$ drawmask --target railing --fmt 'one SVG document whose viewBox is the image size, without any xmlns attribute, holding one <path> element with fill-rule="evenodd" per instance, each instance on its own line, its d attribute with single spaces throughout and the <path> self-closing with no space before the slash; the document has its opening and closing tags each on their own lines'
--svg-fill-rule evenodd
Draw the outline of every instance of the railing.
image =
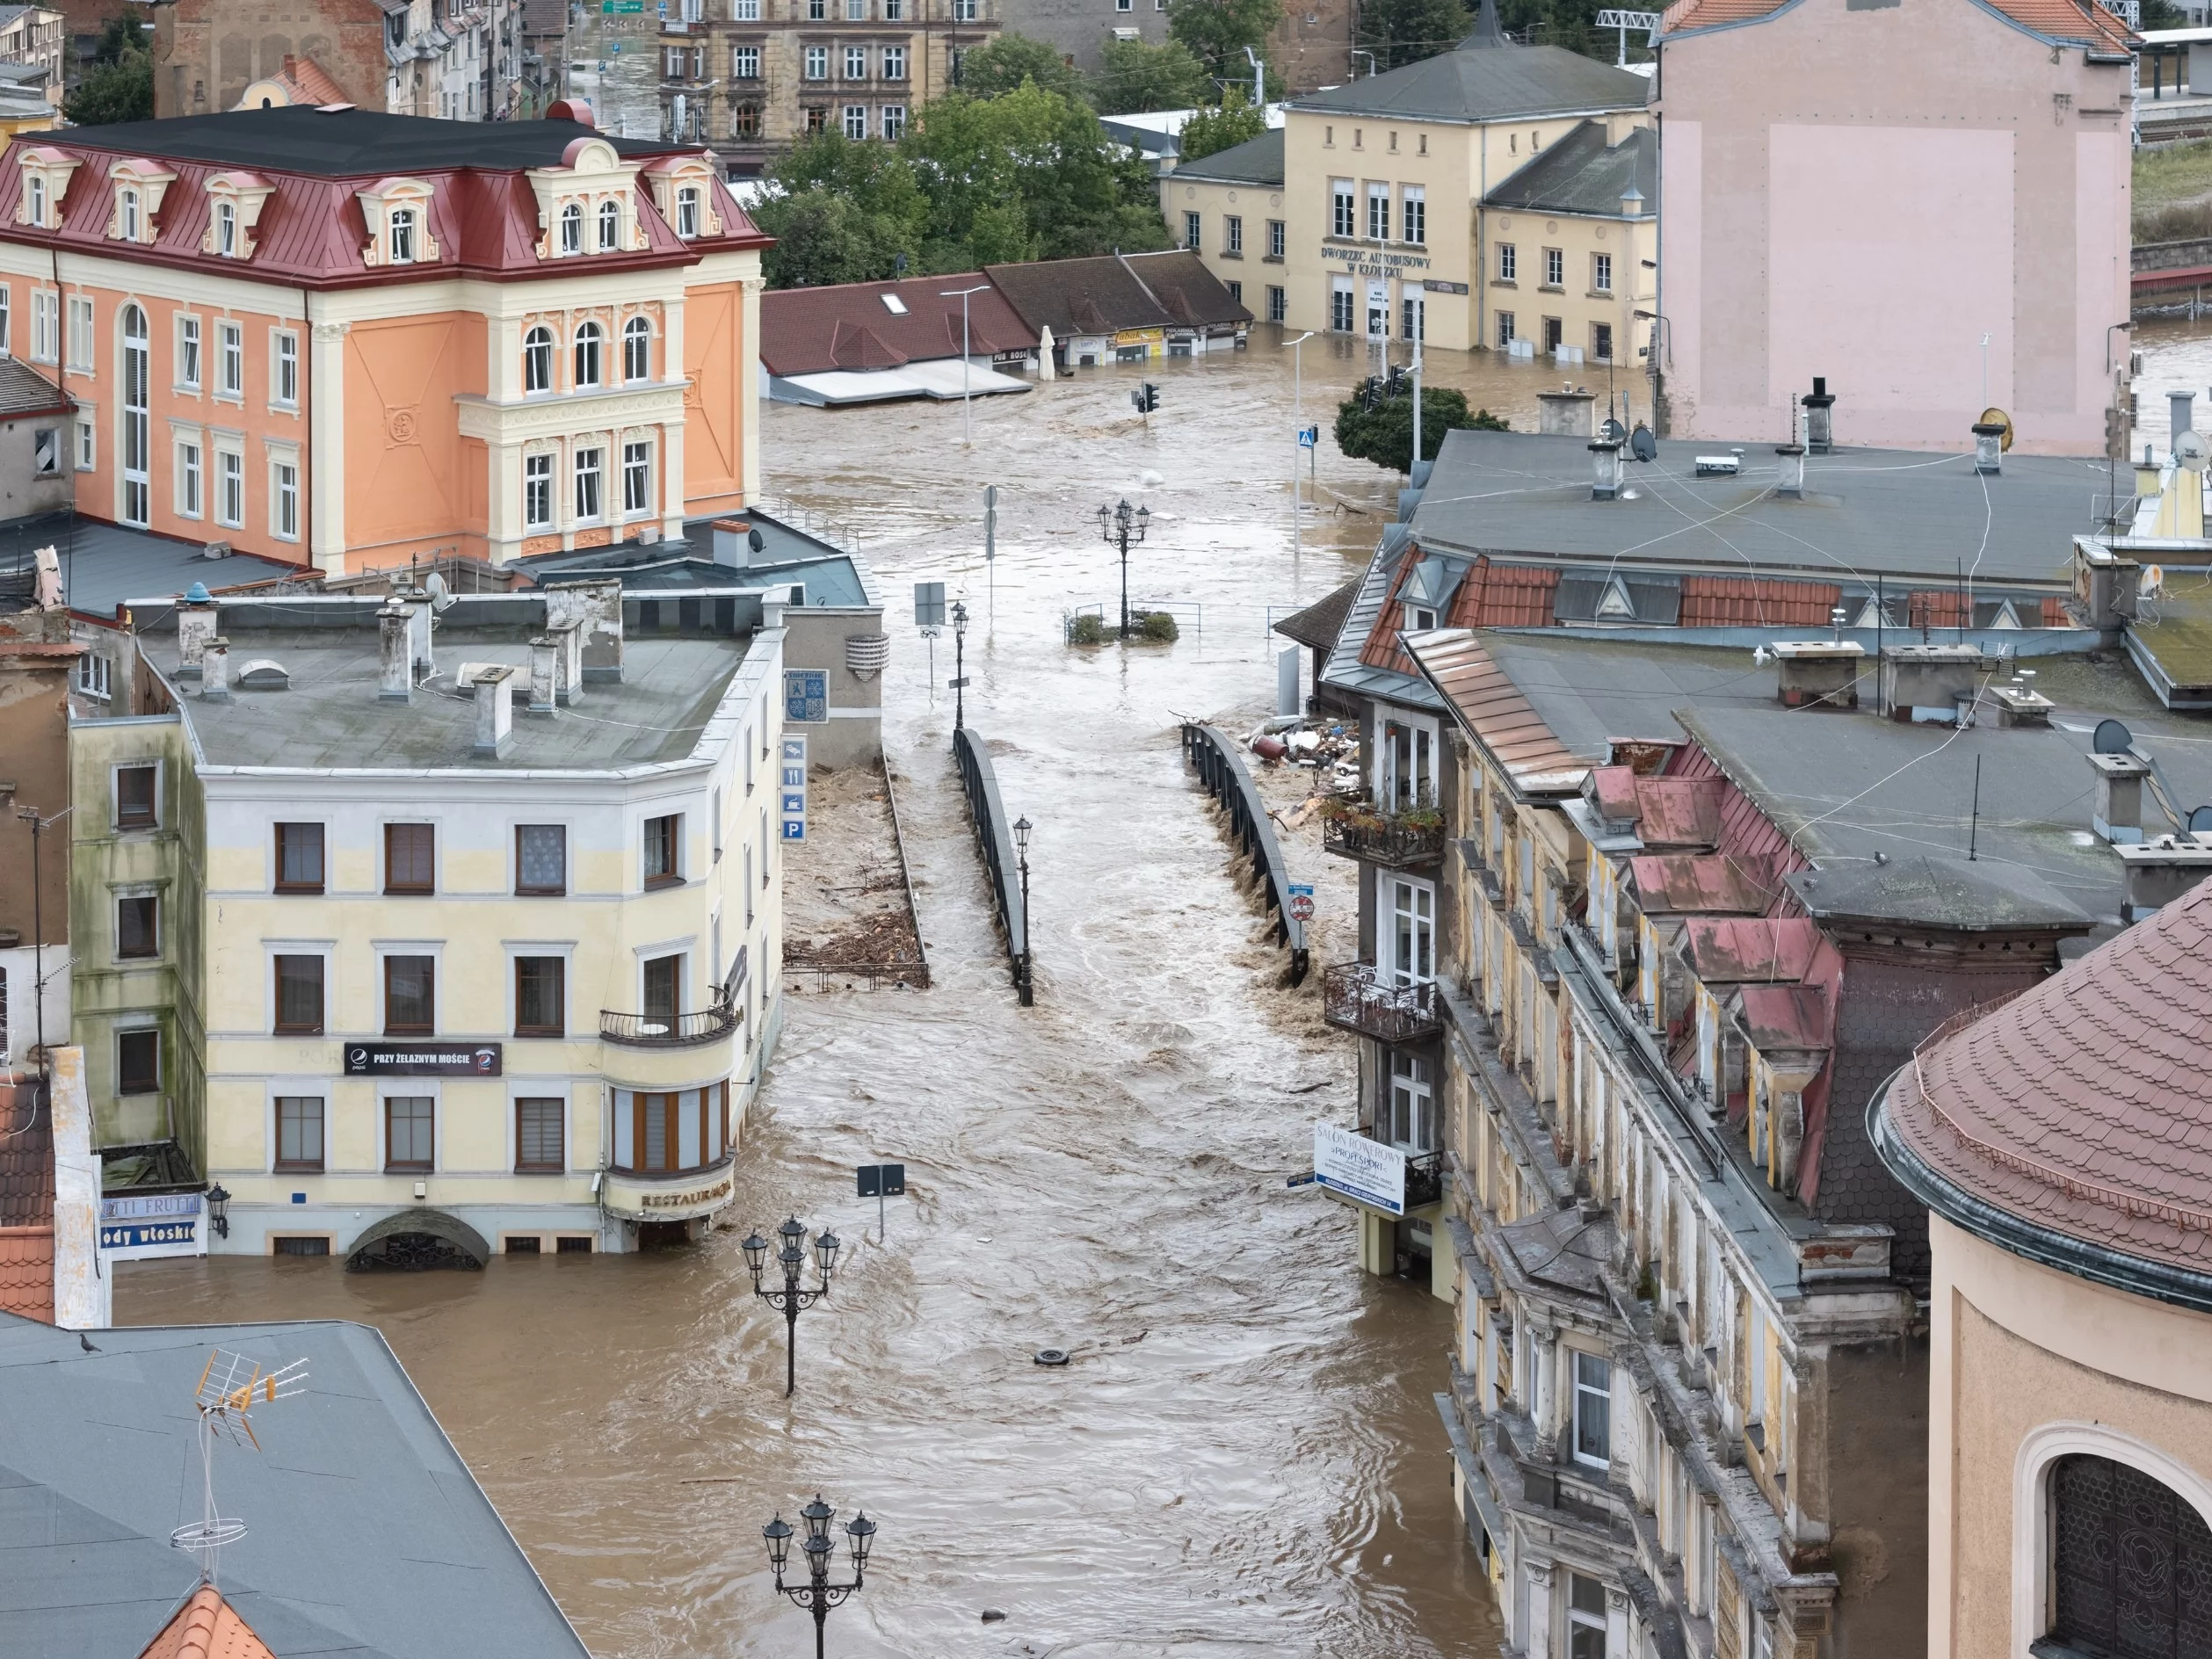
<svg viewBox="0 0 2212 1659">
<path fill-rule="evenodd" d="M 1272 822 L 1250 774 L 1228 739 L 1212 726 L 1186 722 L 1181 727 L 1185 757 L 1229 816 L 1229 830 L 1251 860 L 1254 873 L 1262 880 L 1266 902 L 1274 916 L 1277 939 L 1289 947 L 1291 960 L 1289 983 L 1301 984 L 1309 967 L 1303 922 L 1291 915 L 1287 868 Z"/>
<path fill-rule="evenodd" d="M 974 728 L 962 728 L 954 735 L 954 755 L 974 824 L 978 847 L 990 880 L 995 906 L 1020 1005 L 1033 1005 L 1033 984 L 1027 920 L 1019 860 L 989 755 Z"/>
<path fill-rule="evenodd" d="M 1407 1212 L 1442 1201 L 1444 1174 L 1443 1154 L 1440 1150 L 1425 1153 L 1403 1152 L 1405 1162 L 1403 1203 Z M 1360 1126 L 1357 1131 L 1361 1136 L 1384 1145 L 1396 1145 L 1385 1140 L 1372 1123 Z"/>
<path fill-rule="evenodd" d="M 1382 981 L 1372 965 L 1353 962 L 1331 967 L 1324 975 L 1324 1014 L 1326 1023 L 1387 1043 L 1403 1043 L 1431 1038 L 1442 1030 L 1434 982 L 1395 987 Z"/>
<path fill-rule="evenodd" d="M 653 1047 L 688 1047 L 714 1042 L 734 1032 L 740 1018 L 733 1006 L 719 1004 L 705 1011 L 675 1014 L 633 1013 L 601 1011 L 600 1034 L 602 1040 L 629 1046 Z"/>
<path fill-rule="evenodd" d="M 1344 856 L 1400 869 L 1440 863 L 1446 839 L 1442 815 L 1432 808 L 1402 814 L 1382 813 L 1360 803 L 1342 802 L 1328 805 L 1324 815 L 1323 837 L 1324 850 Z"/>
</svg>

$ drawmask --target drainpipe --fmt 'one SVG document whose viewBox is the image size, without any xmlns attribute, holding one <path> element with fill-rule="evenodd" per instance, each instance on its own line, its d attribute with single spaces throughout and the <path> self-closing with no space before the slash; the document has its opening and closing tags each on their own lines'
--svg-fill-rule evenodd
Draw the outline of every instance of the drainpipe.
<svg viewBox="0 0 2212 1659">
<path fill-rule="evenodd" d="M 1475 296 L 1475 338 L 1469 343 L 1472 348 L 1482 348 L 1487 342 L 1485 301 L 1487 279 L 1486 221 L 1488 125 L 1478 126 L 1478 189 L 1476 199 L 1476 268 L 1469 283 Z"/>
</svg>

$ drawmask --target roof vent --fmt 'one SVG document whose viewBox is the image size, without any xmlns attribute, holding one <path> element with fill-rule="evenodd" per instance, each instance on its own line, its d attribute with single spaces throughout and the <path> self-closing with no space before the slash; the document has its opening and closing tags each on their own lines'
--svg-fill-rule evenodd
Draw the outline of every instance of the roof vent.
<svg viewBox="0 0 2212 1659">
<path fill-rule="evenodd" d="M 2034 670 L 2020 670 L 2009 684 L 1991 688 L 1988 694 L 1998 708 L 1999 727 L 2049 728 L 2053 702 L 2034 690 Z"/>
<path fill-rule="evenodd" d="M 281 691 L 289 689 L 289 673 L 281 664 L 272 659 L 252 659 L 240 666 L 235 684 L 242 691 Z"/>
<path fill-rule="evenodd" d="M 1831 453 L 1833 441 L 1832 409 L 1837 398 L 1828 392 L 1824 375 L 1813 378 L 1813 391 L 1800 400 L 1805 413 L 1805 440 L 1809 453 L 1817 455 Z"/>
<path fill-rule="evenodd" d="M 2003 442 L 2010 428 L 2003 422 L 1980 421 L 1973 424 L 1970 429 L 1974 436 L 1976 470 L 1978 474 L 1993 475 L 2000 473 Z"/>
<path fill-rule="evenodd" d="M 2151 841 L 2116 846 L 2114 850 L 2121 859 L 2125 885 L 2121 917 L 2130 923 L 2140 922 L 2164 906 L 2184 896 L 2212 873 L 2212 833 L 2164 835 Z"/>
<path fill-rule="evenodd" d="M 1857 641 L 1778 641 L 1770 648 L 1779 665 L 1778 699 L 1786 707 L 1850 709 L 1858 706 L 1857 682 L 1865 650 Z"/>
<path fill-rule="evenodd" d="M 1962 709 L 1971 709 L 1982 673 L 1983 656 L 1978 648 L 1969 644 L 1912 644 L 1886 647 L 1881 656 L 1881 714 L 1897 722 L 1960 724 Z"/>
<path fill-rule="evenodd" d="M 332 114 L 353 111 L 357 106 L 351 103 L 334 103 L 315 106 L 319 112 Z"/>
<path fill-rule="evenodd" d="M 1741 467 L 1739 457 L 1732 454 L 1701 454 L 1694 458 L 1694 475 L 1701 478 L 1708 477 L 1736 476 L 1739 475 Z"/>
<path fill-rule="evenodd" d="M 1802 499 L 1804 493 L 1806 449 L 1802 445 L 1792 444 L 1775 446 L 1779 469 L 1776 495 L 1793 499 Z"/>
<path fill-rule="evenodd" d="M 1593 460 L 1592 498 L 1596 500 L 1612 500 L 1620 496 L 1623 478 L 1622 446 L 1618 441 L 1601 439 L 1587 445 Z"/>
</svg>

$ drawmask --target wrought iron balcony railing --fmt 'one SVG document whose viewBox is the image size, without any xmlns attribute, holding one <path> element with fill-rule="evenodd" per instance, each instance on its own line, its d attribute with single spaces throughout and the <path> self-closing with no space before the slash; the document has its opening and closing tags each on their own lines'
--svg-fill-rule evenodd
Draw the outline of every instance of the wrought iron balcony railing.
<svg viewBox="0 0 2212 1659">
<path fill-rule="evenodd" d="M 704 1011 L 675 1014 L 633 1013 L 601 1011 L 599 1032 L 603 1040 L 627 1046 L 650 1047 L 691 1047 L 713 1042 L 729 1035 L 737 1027 L 738 1015 L 733 1007 L 719 1004 Z"/>
<path fill-rule="evenodd" d="M 1442 1201 L 1444 1177 L 1443 1155 L 1440 1150 L 1425 1153 L 1405 1152 L 1404 1206 L 1408 1212 Z M 1373 1124 L 1360 1126 L 1359 1132 L 1363 1137 L 1380 1141 L 1384 1141 Z"/>
<path fill-rule="evenodd" d="M 1433 982 L 1395 987 L 1371 965 L 1354 962 L 1331 967 L 1324 976 L 1324 1013 L 1326 1023 L 1387 1043 L 1403 1043 L 1432 1038 L 1441 1031 L 1441 1018 Z"/>
<path fill-rule="evenodd" d="M 1405 812 L 1383 812 L 1364 803 L 1345 802 L 1333 806 L 1324 817 L 1323 839 L 1325 851 L 1397 869 L 1424 866 L 1440 863 L 1447 838 L 1442 815 L 1432 808 L 1419 808 Z"/>
</svg>

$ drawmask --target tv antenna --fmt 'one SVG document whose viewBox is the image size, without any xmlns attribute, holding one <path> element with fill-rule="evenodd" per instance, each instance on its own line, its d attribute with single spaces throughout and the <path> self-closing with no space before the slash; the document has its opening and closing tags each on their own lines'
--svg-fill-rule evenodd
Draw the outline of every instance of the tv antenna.
<svg viewBox="0 0 2212 1659">
<path fill-rule="evenodd" d="M 219 1438 L 243 1449 L 260 1450 L 250 1420 L 250 1409 L 257 1401 L 265 1403 L 305 1393 L 308 1380 L 305 1358 L 264 1373 L 258 1363 L 229 1351 L 212 1350 L 194 1397 L 198 1413 L 197 1438 L 203 1474 L 203 1514 L 201 1521 L 176 1529 L 170 1535 L 171 1546 L 198 1557 L 203 1582 L 214 1586 L 220 1548 L 243 1538 L 248 1530 L 241 1520 L 218 1515 L 213 1484 L 213 1445 Z"/>
</svg>

